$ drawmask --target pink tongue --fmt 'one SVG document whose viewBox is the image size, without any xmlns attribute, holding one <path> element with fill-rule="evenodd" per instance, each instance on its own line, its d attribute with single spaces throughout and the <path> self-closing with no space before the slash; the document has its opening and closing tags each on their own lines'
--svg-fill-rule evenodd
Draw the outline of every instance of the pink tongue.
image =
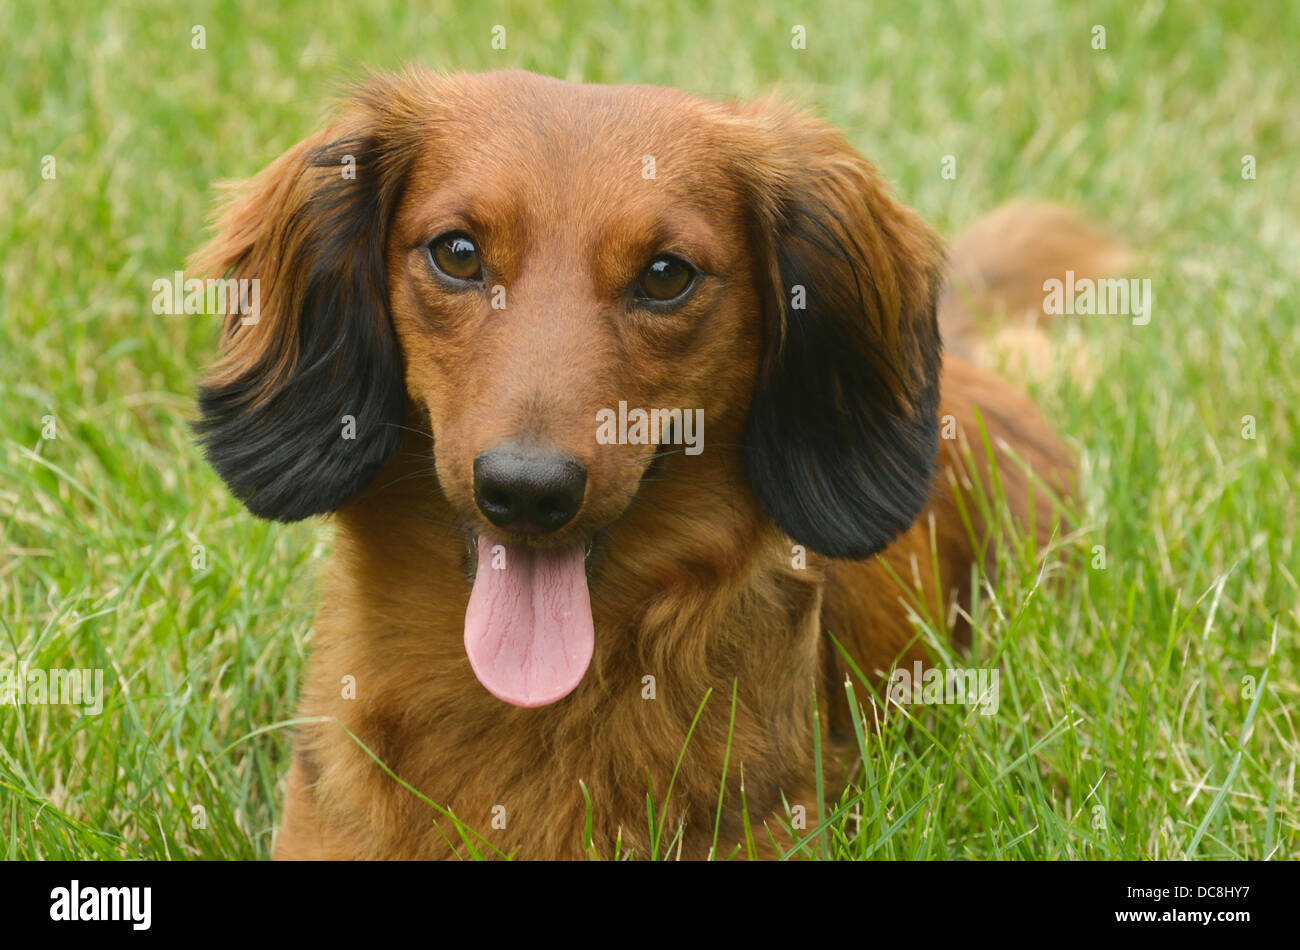
<svg viewBox="0 0 1300 950">
<path fill-rule="evenodd" d="M 483 686 L 498 699 L 522 707 L 544 706 L 565 696 L 578 685 L 592 657 L 594 642 L 593 624 L 585 572 L 585 553 L 580 546 L 557 551 L 545 551 L 514 545 L 497 545 L 479 537 L 477 570 L 465 620 L 465 646 L 473 671 Z"/>
</svg>

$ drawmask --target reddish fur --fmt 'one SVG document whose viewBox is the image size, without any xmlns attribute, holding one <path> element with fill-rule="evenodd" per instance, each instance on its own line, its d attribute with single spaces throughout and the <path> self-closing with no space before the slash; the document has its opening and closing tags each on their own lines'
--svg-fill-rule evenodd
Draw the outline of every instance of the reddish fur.
<svg viewBox="0 0 1300 950">
<path fill-rule="evenodd" d="M 647 770 L 662 804 L 696 707 L 713 690 L 673 784 L 665 842 L 683 822 L 682 857 L 708 855 L 735 681 L 739 695 L 718 849 L 726 855 L 741 841 L 739 780 L 756 824 L 778 829 L 783 797 L 815 814 L 810 693 L 822 700 L 828 759 L 845 753 L 844 665 L 824 634 L 832 631 L 869 674 L 921 655 L 890 567 L 942 611 L 969 583 L 971 564 L 980 562 L 958 514 L 953 485 L 964 476 L 953 442 L 942 442 L 933 502 L 877 560 L 829 561 L 809 552 L 806 570 L 792 567 L 791 541 L 769 520 L 746 483 L 741 452 L 747 409 L 769 345 L 787 331 L 769 302 L 775 278 L 769 252 L 779 206 L 807 175 L 819 182 L 845 242 L 875 281 L 881 307 L 862 326 L 884 364 L 910 366 L 929 358 L 904 322 L 924 306 L 925 278 L 940 266 L 940 245 L 919 217 L 893 200 L 878 174 L 827 125 L 774 103 L 724 107 L 660 88 L 579 86 L 517 73 L 443 77 L 410 73 L 373 82 L 330 128 L 297 146 L 236 193 L 200 263 L 209 272 L 261 277 L 267 284 L 260 326 L 230 326 L 218 378 L 237 378 L 269 351 L 286 372 L 295 346 L 290 313 L 303 275 L 284 272 L 313 180 L 335 171 L 303 168 L 307 148 L 357 130 L 382 136 L 408 171 L 386 243 L 391 318 L 404 359 L 408 431 L 402 449 L 369 488 L 340 508 L 300 715 L 334 720 L 300 728 L 276 854 L 282 858 L 417 858 L 465 853 L 451 824 L 387 775 L 340 727 L 346 727 L 407 783 L 482 833 L 498 849 L 528 858 L 580 857 L 586 816 L 580 780 L 593 800 L 592 846 L 603 857 L 622 847 L 645 855 Z M 588 501 L 561 541 L 603 528 L 608 540 L 591 593 L 597 640 L 591 667 L 573 695 L 542 709 L 517 709 L 489 696 L 471 672 L 461 640 L 468 596 L 463 529 L 474 510 L 468 473 L 476 452 L 520 433 L 559 444 L 589 470 Z M 956 358 L 943 367 L 941 414 L 952 414 L 981 459 L 976 406 L 995 447 L 1004 441 L 1057 491 L 1068 487 L 1073 459 L 1030 402 L 1004 382 Z M 666 241 L 719 277 L 690 324 L 613 322 L 611 298 Z M 708 406 L 705 453 L 667 456 L 658 479 L 644 483 L 646 447 L 594 445 L 593 412 L 624 399 L 638 406 Z M 487 320 L 473 298 L 448 296 L 428 278 L 418 247 L 437 233 L 472 223 L 510 304 Z M 1032 491 L 1022 471 L 999 449 L 1000 473 L 1013 515 L 1025 522 Z M 1036 535 L 1049 537 L 1051 505 L 1040 492 Z M 656 154 L 658 180 L 641 179 L 641 155 Z M 906 408 L 918 397 L 905 376 L 893 396 Z M 642 677 L 656 677 L 657 699 L 642 699 Z M 495 805 L 505 806 L 506 829 L 489 828 Z M 342 698 L 343 677 L 355 677 L 356 699 Z M 430 430 L 437 433 L 436 472 L 430 469 Z"/>
</svg>

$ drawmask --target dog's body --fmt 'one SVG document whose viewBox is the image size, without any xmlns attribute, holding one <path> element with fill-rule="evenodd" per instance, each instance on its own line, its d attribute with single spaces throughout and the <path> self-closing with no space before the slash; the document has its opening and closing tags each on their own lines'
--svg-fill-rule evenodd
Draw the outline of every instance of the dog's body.
<svg viewBox="0 0 1300 950">
<path fill-rule="evenodd" d="M 937 239 L 889 195 L 873 169 L 818 120 L 769 104 L 718 107 L 665 89 L 579 86 L 519 73 L 443 78 L 416 73 L 371 83 L 331 127 L 288 153 L 237 195 L 200 263 L 208 272 L 261 278 L 264 316 L 256 327 L 228 326 L 226 359 L 202 390 L 203 431 L 211 461 L 256 514 L 288 520 L 334 510 L 337 532 L 300 714 L 327 718 L 298 732 L 278 857 L 430 857 L 501 852 L 531 858 L 650 853 L 646 796 L 652 786 L 666 842 L 685 858 L 709 855 L 725 761 L 727 769 L 717 848 L 728 855 L 741 840 L 740 781 L 750 817 L 777 830 L 784 800 L 816 816 L 812 729 L 821 729 L 828 763 L 847 751 L 846 663 L 825 635 L 831 631 L 868 676 L 923 656 L 904 601 L 918 595 L 942 621 L 988 557 L 979 506 L 959 504 L 963 481 L 989 476 L 983 425 L 1010 513 L 1045 543 L 1053 528 L 1052 492 L 1069 490 L 1072 457 L 1028 400 L 996 377 L 956 358 L 939 363 L 938 312 L 947 274 Z M 479 469 L 502 444 L 512 465 L 562 459 L 550 472 L 584 472 L 572 506 L 542 530 L 537 512 L 504 524 Z M 703 453 L 597 442 L 596 413 L 619 405 L 701 407 L 709 428 Z M 664 303 L 661 274 L 680 277 L 685 261 L 692 283 Z M 557 628 L 536 617 L 559 597 Z M 474 831 L 466 845 L 447 811 Z M 968 443 L 976 464 L 969 473 L 959 450 Z"/>
<path fill-rule="evenodd" d="M 931 508 L 943 589 L 932 583 L 931 521 L 924 516 L 876 561 L 827 561 L 809 552 L 806 570 L 793 569 L 791 541 L 751 503 L 724 524 L 701 518 L 700 528 L 665 551 L 652 523 L 674 504 L 672 482 L 653 483 L 652 503 L 630 510 L 601 567 L 605 583 L 592 586 L 598 645 L 587 677 L 568 699 L 536 710 L 507 706 L 485 691 L 467 667 L 461 640 L 467 597 L 463 545 L 429 529 L 451 515 L 414 472 L 417 449 L 375 481 L 392 484 L 339 513 L 333 562 L 315 629 L 314 653 L 300 714 L 337 718 L 399 776 L 507 852 L 526 857 L 581 857 L 587 811 L 579 779 L 591 794 L 594 848 L 607 858 L 621 836 L 624 850 L 647 855 L 647 769 L 660 805 L 701 699 L 712 690 L 672 789 L 665 843 L 686 818 L 681 856 L 702 859 L 710 849 L 728 733 L 733 678 L 739 685 L 725 809 L 718 841 L 725 855 L 741 841 L 739 786 L 742 768 L 750 816 L 785 816 L 781 795 L 816 816 L 811 726 L 812 688 L 827 715 L 827 763 L 852 745 L 843 687 L 849 669 L 824 633 L 833 632 L 868 674 L 923 657 L 904 605 L 918 569 L 928 603 L 947 614 L 949 592 L 968 580 L 974 556 L 946 479 L 959 465 L 941 470 Z M 336 726 L 324 724 L 300 732 L 277 855 L 284 858 L 448 857 L 459 840 L 451 824 L 392 778 Z M 990 439 L 1004 439 L 1043 468 L 1068 466 L 1068 455 L 1028 402 L 995 377 L 950 359 L 945 406 L 969 434 L 979 433 L 971 409 L 978 404 Z M 1009 498 L 1026 501 L 1020 469 L 1001 458 Z M 346 675 L 359 683 L 356 700 L 342 698 Z M 504 806 L 505 829 L 491 830 L 495 807 Z M 655 699 L 644 699 L 646 675 L 655 676 Z"/>
</svg>

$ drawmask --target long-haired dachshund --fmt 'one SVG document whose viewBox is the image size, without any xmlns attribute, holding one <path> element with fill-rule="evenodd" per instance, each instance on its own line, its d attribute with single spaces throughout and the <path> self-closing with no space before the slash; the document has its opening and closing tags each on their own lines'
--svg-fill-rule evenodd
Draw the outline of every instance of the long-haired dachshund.
<svg viewBox="0 0 1300 950">
<path fill-rule="evenodd" d="M 894 198 L 880 174 L 823 121 L 775 102 L 716 105 L 664 87 L 579 85 L 517 71 L 460 76 L 411 71 L 368 80 L 329 123 L 233 192 L 194 267 L 209 275 L 260 281 L 258 319 L 228 318 L 222 358 L 200 388 L 198 428 L 210 463 L 254 515 L 286 522 L 331 512 L 337 529 L 300 713 L 315 720 L 297 732 L 277 857 L 421 858 L 473 853 L 553 858 L 649 852 L 646 793 L 673 791 L 663 819 L 682 857 L 709 856 L 725 762 L 729 763 L 717 845 L 725 856 L 742 840 L 741 774 L 749 817 L 776 830 L 793 803 L 816 815 L 814 728 L 830 761 L 853 733 L 842 683 L 853 666 L 873 677 L 924 657 L 899 584 L 915 579 L 926 602 L 950 608 L 991 560 L 979 506 L 961 505 L 964 461 L 993 446 L 1007 507 L 1042 542 L 1053 533 L 1053 498 L 1069 490 L 1073 458 L 1026 397 L 960 358 L 941 363 L 940 324 L 967 342 L 975 304 L 1020 295 L 1068 267 L 1086 274 L 1109 248 L 1070 216 L 1032 204 L 1000 213 L 950 266 L 933 231 Z"/>
</svg>

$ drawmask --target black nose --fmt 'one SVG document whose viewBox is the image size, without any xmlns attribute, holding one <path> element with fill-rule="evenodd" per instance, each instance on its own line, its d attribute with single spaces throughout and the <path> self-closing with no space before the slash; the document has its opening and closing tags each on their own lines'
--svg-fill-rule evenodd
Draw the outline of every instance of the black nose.
<svg viewBox="0 0 1300 950">
<path fill-rule="evenodd" d="M 473 463 L 475 501 L 481 511 L 494 525 L 524 534 L 539 534 L 558 530 L 572 519 L 582 504 L 587 474 L 584 466 L 569 457 L 536 453 L 514 448 L 504 448 L 481 453 Z"/>
</svg>

